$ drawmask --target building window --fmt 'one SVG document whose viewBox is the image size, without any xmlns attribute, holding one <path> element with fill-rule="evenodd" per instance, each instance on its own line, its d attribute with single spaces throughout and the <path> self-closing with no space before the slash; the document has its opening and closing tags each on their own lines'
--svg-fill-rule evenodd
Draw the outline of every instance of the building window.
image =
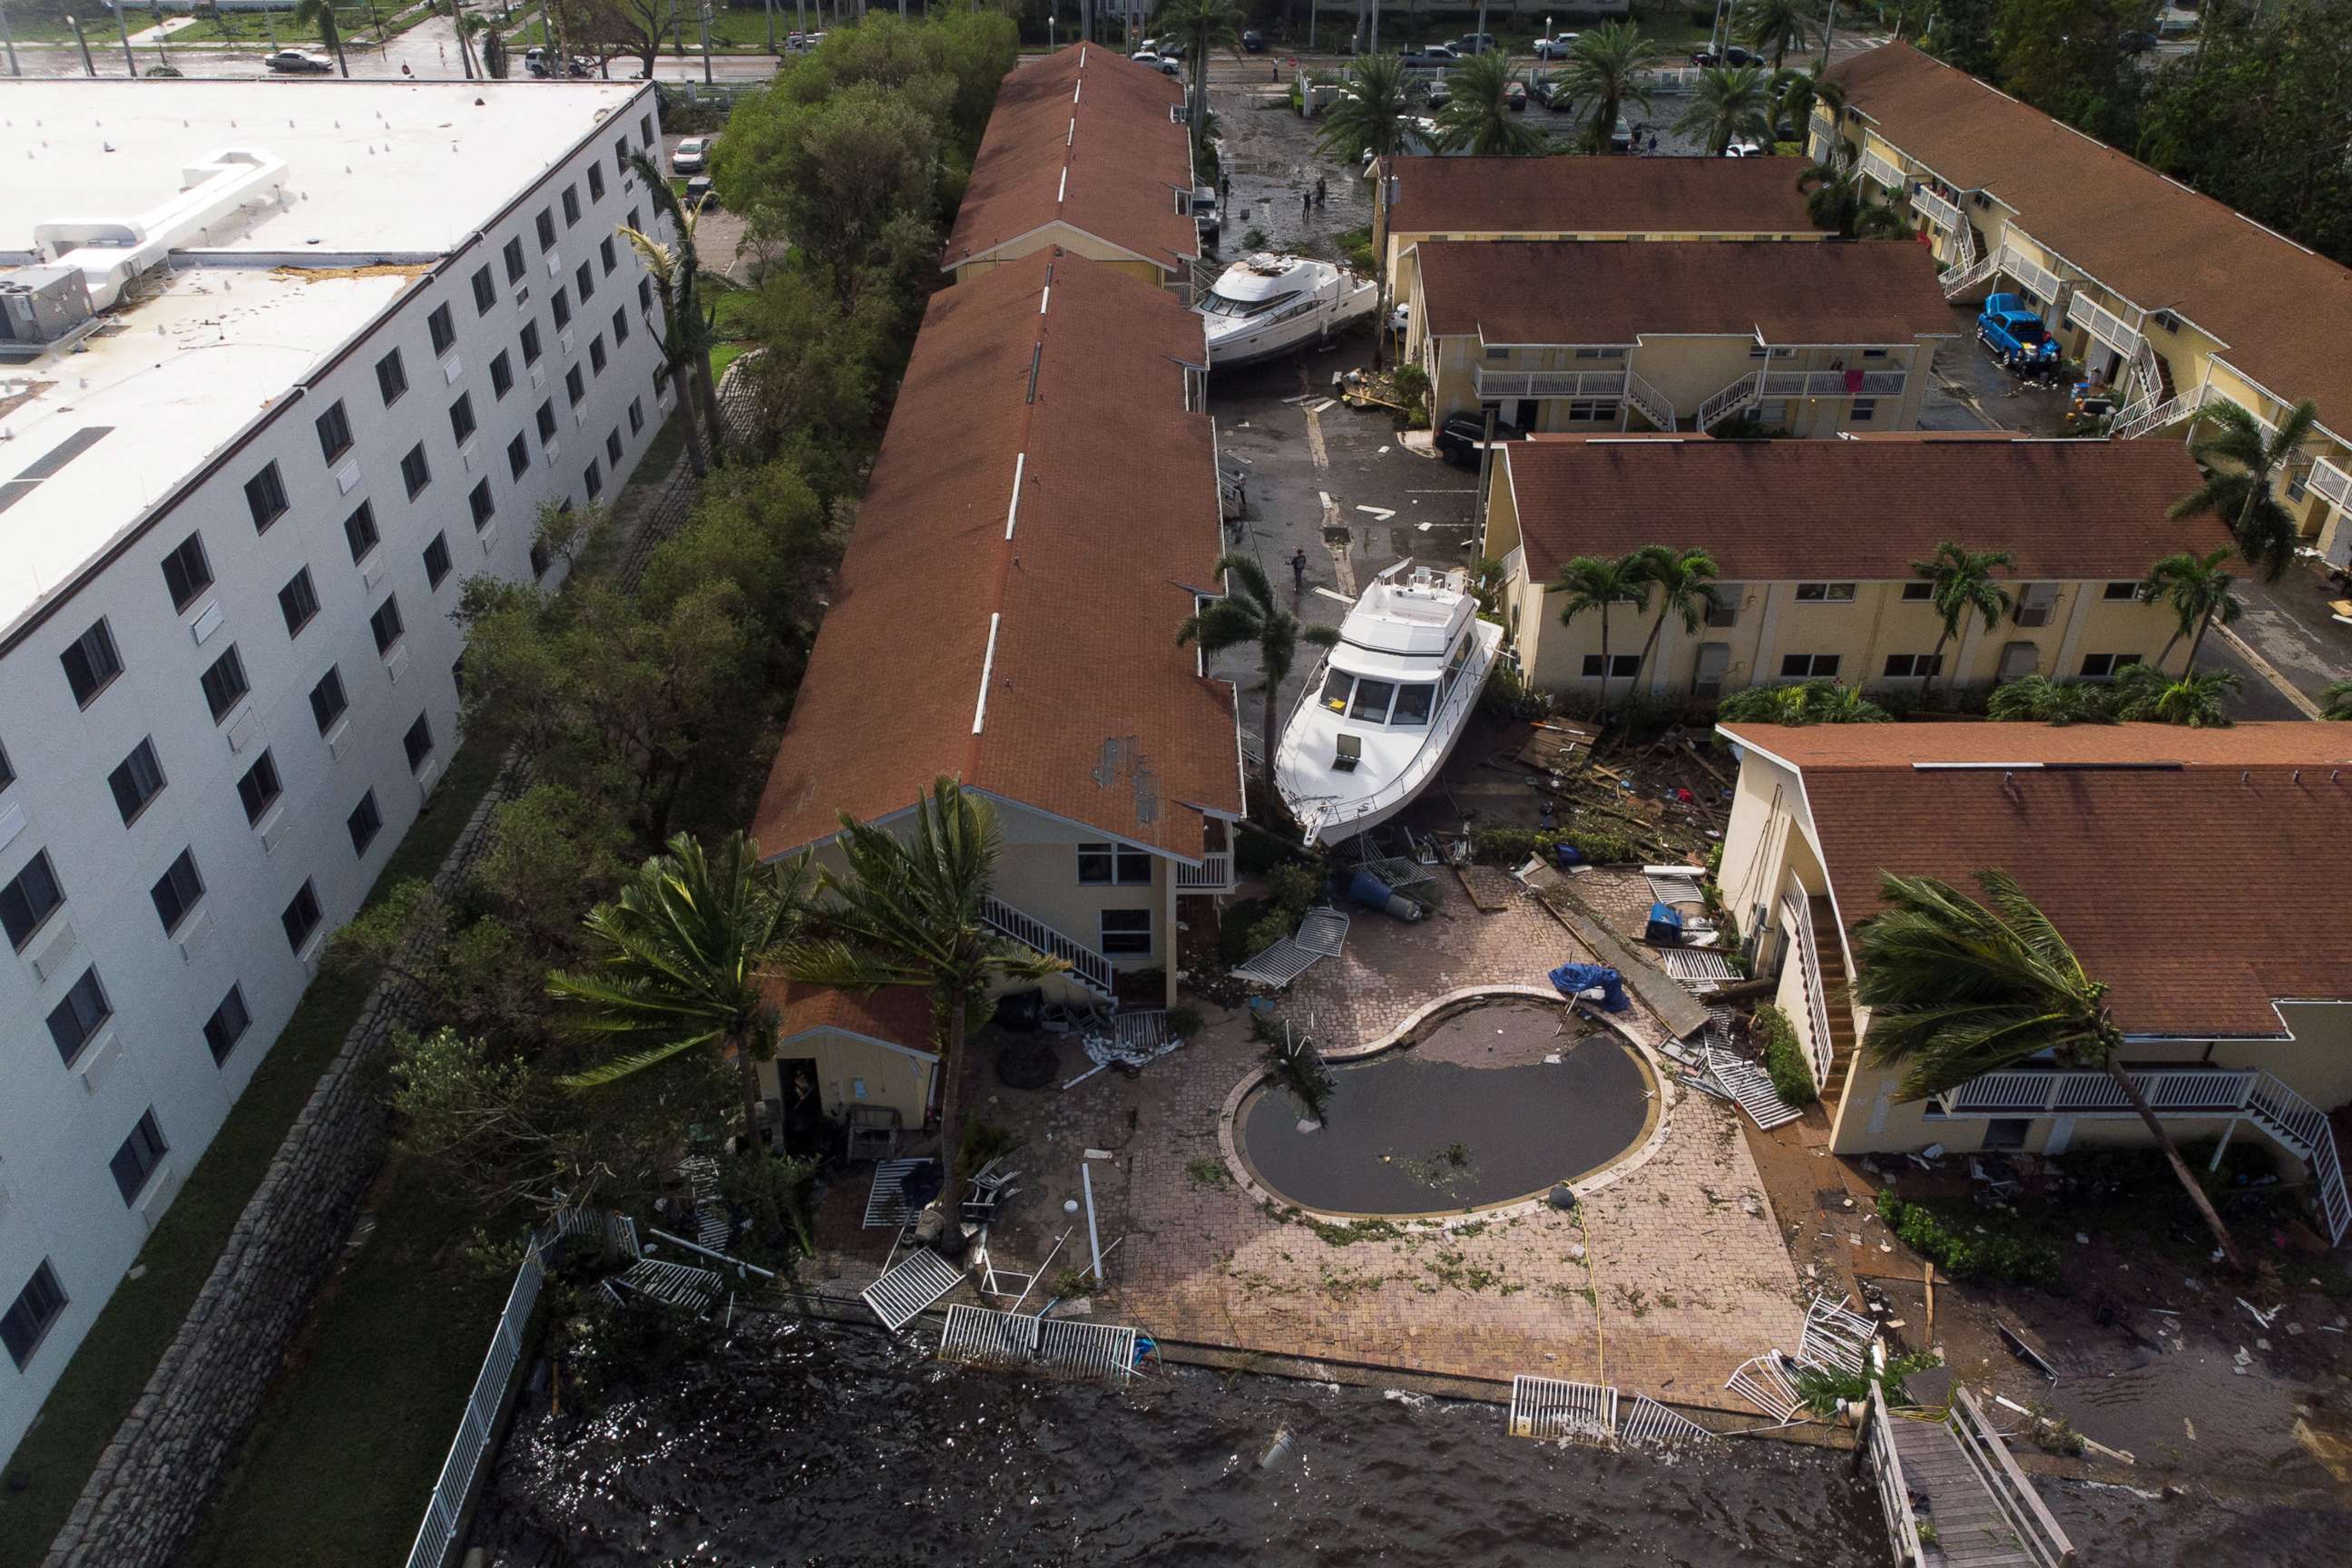
<svg viewBox="0 0 2352 1568">
<path fill-rule="evenodd" d="M 346 710 L 349 704 L 337 668 L 331 667 L 310 692 L 310 701 L 318 731 L 322 736 Z"/>
<path fill-rule="evenodd" d="M 1575 399 L 1568 401 L 1565 417 L 1571 421 L 1613 420 L 1618 416 L 1620 405 L 1614 399 Z"/>
<path fill-rule="evenodd" d="M 1901 654 L 1888 656 L 1885 668 L 1885 678 L 1893 679 L 1928 679 L 1941 674 L 1942 655 L 1937 654 Z"/>
<path fill-rule="evenodd" d="M 429 485 L 431 478 L 429 465 L 422 444 L 418 443 L 401 459 L 401 471 L 407 498 L 413 500 Z"/>
<path fill-rule="evenodd" d="M 236 647 L 232 645 L 200 676 L 200 685 L 216 725 L 249 689 L 249 684 Z"/>
<path fill-rule="evenodd" d="M 151 898 L 167 935 L 174 931 L 203 898 L 205 889 L 190 850 L 184 848 L 151 889 Z"/>
<path fill-rule="evenodd" d="M 510 478 L 517 480 L 521 479 L 529 468 L 530 457 L 527 437 L 519 432 L 509 443 L 507 452 L 509 465 Z"/>
<path fill-rule="evenodd" d="M 552 558 L 544 543 L 535 539 L 530 545 L 529 552 L 529 563 L 534 578 L 543 576 Z"/>
<path fill-rule="evenodd" d="M 512 388 L 514 383 L 510 356 L 508 351 L 502 350 L 490 361 L 489 371 L 495 399 L 502 399 Z"/>
<path fill-rule="evenodd" d="M 641 311 L 649 313 L 652 309 L 652 289 L 649 278 L 640 278 L 637 286 L 637 295 Z"/>
<path fill-rule="evenodd" d="M 584 261 L 575 269 L 575 281 L 583 306 L 593 300 L 594 290 L 593 272 L 590 264 Z"/>
<path fill-rule="evenodd" d="M 496 299 L 496 284 L 489 268 L 485 265 L 477 269 L 471 276 L 471 287 L 478 315 L 487 315 L 493 306 Z"/>
<path fill-rule="evenodd" d="M 616 248 L 613 237 L 607 235 L 600 243 L 599 251 L 603 272 L 608 276 L 617 268 Z"/>
<path fill-rule="evenodd" d="M 656 146 L 653 118 L 649 112 L 640 117 L 640 143 L 649 150 Z"/>
<path fill-rule="evenodd" d="M 58 1283 L 49 1260 L 44 1258 L 4 1316 L 0 1314 L 0 1342 L 4 1342 L 17 1370 L 24 1371 L 47 1331 L 62 1312 L 68 1300 Z"/>
<path fill-rule="evenodd" d="M 538 433 L 543 445 L 555 441 L 557 431 L 556 418 L 552 412 L 551 400 L 543 400 L 536 411 L 536 423 Z"/>
<path fill-rule="evenodd" d="M 62 1061 L 69 1065 L 111 1014 L 110 1004 L 93 966 L 86 969 L 47 1016 L 47 1024 Z"/>
<path fill-rule="evenodd" d="M 634 436 L 641 432 L 644 421 L 640 398 L 632 397 L 627 408 L 627 417 L 630 435 Z"/>
<path fill-rule="evenodd" d="M 122 665 L 107 621 L 101 617 L 62 652 L 60 661 L 78 705 L 85 709 L 121 672 Z"/>
<path fill-rule="evenodd" d="M 600 497 L 603 485 L 603 479 L 599 463 L 593 458 L 583 471 L 583 484 L 587 497 L 593 502 Z"/>
<path fill-rule="evenodd" d="M 614 347 L 625 346 L 628 340 L 630 331 L 625 306 L 614 308 L 611 319 Z"/>
<path fill-rule="evenodd" d="M 625 135 L 617 139 L 614 144 L 614 156 L 616 174 L 625 178 L 629 172 L 628 161 L 629 144 Z"/>
<path fill-rule="evenodd" d="M 1853 582 L 1841 583 L 1801 583 L 1796 585 L 1795 598 L 1798 603 L 1851 603 L 1855 599 L 1856 585 Z"/>
<path fill-rule="evenodd" d="M 565 384 L 569 403 L 575 407 L 584 401 L 584 379 L 581 367 L 574 363 L 566 373 Z"/>
<path fill-rule="evenodd" d="M 622 437 L 617 426 L 608 433 L 605 443 L 605 447 L 608 460 L 616 468 L 621 461 L 624 449 Z"/>
<path fill-rule="evenodd" d="M 576 226 L 581 216 L 581 208 L 576 186 L 567 184 L 561 194 L 561 201 L 566 227 Z"/>
<path fill-rule="evenodd" d="M 2108 601 L 2129 601 L 2137 599 L 2140 595 L 2141 583 L 2135 581 L 2107 582 L 2103 590 L 2103 599 Z"/>
<path fill-rule="evenodd" d="M 282 793 L 282 785 L 270 752 L 266 750 L 238 781 L 237 790 L 249 826 L 257 825 Z"/>
<path fill-rule="evenodd" d="M 551 297 L 551 308 L 554 321 L 560 331 L 570 324 L 572 313 L 567 290 L 558 288 Z"/>
<path fill-rule="evenodd" d="M 1076 846 L 1077 879 L 1080 885 L 1149 885 L 1152 879 L 1151 855 L 1142 848 L 1123 844 L 1103 843 L 1082 843 Z"/>
<path fill-rule="evenodd" d="M 3 791 L 15 782 L 16 776 L 4 747 L 0 747 L 0 791 Z"/>
<path fill-rule="evenodd" d="M 445 532 L 437 532 L 423 552 L 422 557 L 428 581 L 428 587 L 436 590 L 451 572 L 451 561 Z"/>
<path fill-rule="evenodd" d="M 1145 955 L 1152 950 L 1152 917 L 1150 909 L 1104 910 L 1100 916 L 1100 952 L 1110 956 Z"/>
<path fill-rule="evenodd" d="M 355 564 L 364 560 L 379 542 L 380 533 L 373 517 L 371 503 L 363 501 L 346 519 L 344 528 L 352 559 Z"/>
<path fill-rule="evenodd" d="M 1709 589 L 1709 600 L 1705 620 L 1706 626 L 1718 628 L 1736 626 L 1743 595 L 1739 584 L 1716 584 Z"/>
<path fill-rule="evenodd" d="M 264 531 L 289 509 L 289 501 L 277 465 L 273 460 L 245 483 L 244 490 L 257 531 Z"/>
<path fill-rule="evenodd" d="M 643 233 L 643 226 L 640 222 L 637 209 L 632 205 L 625 214 L 625 226 L 628 229 Z"/>
<path fill-rule="evenodd" d="M 606 353 L 601 334 L 593 338 L 590 346 L 590 361 L 593 374 L 601 375 L 606 367 Z"/>
<path fill-rule="evenodd" d="M 535 364 L 541 355 L 541 339 L 535 321 L 524 324 L 519 335 L 520 342 L 526 366 Z"/>
<path fill-rule="evenodd" d="M 250 1016 L 242 997 L 240 986 L 234 984 L 203 1026 L 204 1037 L 216 1067 L 222 1065 L 250 1026 Z"/>
<path fill-rule="evenodd" d="M 128 827 L 152 799 L 163 790 L 166 781 L 150 737 L 142 740 L 109 775 L 109 783 L 122 823 Z"/>
<path fill-rule="evenodd" d="M 1635 672 L 1640 662 L 1638 654 L 1613 654 L 1609 658 L 1609 675 L 1611 679 L 1631 678 Z M 1597 654 L 1584 655 L 1581 661 L 1580 677 L 1586 679 L 1597 679 L 1602 676 L 1602 658 Z"/>
<path fill-rule="evenodd" d="M 347 818 L 347 827 L 355 855 L 363 855 L 381 830 L 383 824 L 373 791 L 370 789 Z"/>
<path fill-rule="evenodd" d="M 2113 679 L 2127 668 L 2141 662 L 2137 655 L 2107 653 L 2085 655 L 2081 670 L 2082 679 L 2102 680 Z"/>
<path fill-rule="evenodd" d="M 297 893 L 281 913 L 281 925 L 288 937 L 290 950 L 299 954 L 306 942 L 321 922 L 322 917 L 312 882 L 307 879 Z"/>
<path fill-rule="evenodd" d="M 400 641 L 404 633 L 404 626 L 399 610 L 395 595 L 388 597 L 371 616 L 370 624 L 376 648 L 380 655 L 386 655 Z"/>
<path fill-rule="evenodd" d="M 1780 678 L 1784 679 L 1834 679 L 1837 675 L 1840 664 L 1840 656 L 1832 654 L 1790 654 L 1783 657 L 1780 667 Z"/>
<path fill-rule="evenodd" d="M 477 428 L 476 418 L 470 404 L 470 394 L 462 394 L 448 408 L 448 416 L 454 438 L 461 447 L 473 437 Z"/>
<path fill-rule="evenodd" d="M 339 399 L 313 422 L 324 461 L 331 466 L 352 447 L 352 437 L 343 403 Z"/>
<path fill-rule="evenodd" d="M 585 171 L 591 202 L 600 200 L 604 193 L 604 180 L 600 164 L 590 164 Z"/>
<path fill-rule="evenodd" d="M 0 930 L 4 930 L 15 949 L 20 952 L 51 915 L 65 900 L 45 849 L 37 853 L 16 877 L 0 889 Z"/>
<path fill-rule="evenodd" d="M 1874 420 L 1876 399 L 1865 398 L 1857 398 L 1851 404 L 1850 423 L 1855 424 L 1869 423 Z"/>
<path fill-rule="evenodd" d="M 297 637 L 319 612 L 320 605 L 308 567 L 298 572 L 279 591 L 278 597 L 289 637 Z"/>
<path fill-rule="evenodd" d="M 535 229 L 539 246 L 542 254 L 552 250 L 556 242 L 556 232 L 551 209 L 542 208 L 535 218 Z"/>
<path fill-rule="evenodd" d="M 176 612 L 184 612 L 198 595 L 212 584 L 214 578 L 199 533 L 192 533 L 163 559 L 162 569 Z"/>
<path fill-rule="evenodd" d="M 519 237 L 509 238 L 501 249 L 507 282 L 511 284 L 521 281 L 525 269 L 525 256 L 522 244 Z"/>
<path fill-rule="evenodd" d="M 466 685 L 465 669 L 465 660 L 462 655 L 452 663 L 451 673 L 455 694 L 461 706 L 464 700 Z"/>
<path fill-rule="evenodd" d="M 408 386 L 400 353 L 395 348 L 377 362 L 375 372 L 383 402 L 386 407 L 393 405 L 405 394 Z"/>
<path fill-rule="evenodd" d="M 1883 348 L 1864 348 L 1861 353 L 1861 357 L 1865 360 L 1885 360 L 1888 356 L 1888 351 Z"/>
<path fill-rule="evenodd" d="M 404 735 L 404 750 L 412 773 L 416 772 L 434 752 L 435 742 L 427 716 L 421 712 Z"/>
<path fill-rule="evenodd" d="M 1933 595 L 1933 583 L 1919 581 L 1905 583 L 1902 587 L 1901 599 L 1905 602 L 1930 602 Z"/>
<path fill-rule="evenodd" d="M 168 1151 L 168 1145 L 161 1132 L 152 1107 L 146 1110 L 109 1163 L 126 1206 L 132 1204 Z"/>
</svg>

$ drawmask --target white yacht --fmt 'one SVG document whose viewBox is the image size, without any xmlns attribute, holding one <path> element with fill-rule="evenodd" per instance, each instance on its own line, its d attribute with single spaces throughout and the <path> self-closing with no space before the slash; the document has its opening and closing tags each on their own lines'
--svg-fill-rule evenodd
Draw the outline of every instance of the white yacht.
<svg viewBox="0 0 2352 1568">
<path fill-rule="evenodd" d="M 1463 569 L 1442 572 L 1404 561 L 1381 573 L 1344 618 L 1339 642 L 1315 673 L 1278 745 L 1274 772 L 1277 787 L 1310 844 L 1345 839 L 1390 819 L 1434 778 L 1472 712 L 1502 640 L 1502 626 L 1476 617 L 1477 603 Z"/>
<path fill-rule="evenodd" d="M 1307 258 L 1258 253 L 1231 265 L 1195 308 L 1205 317 L 1209 363 L 1213 369 L 1252 363 L 1312 343 L 1327 331 L 1376 310 L 1378 287 L 1333 264 Z"/>
</svg>

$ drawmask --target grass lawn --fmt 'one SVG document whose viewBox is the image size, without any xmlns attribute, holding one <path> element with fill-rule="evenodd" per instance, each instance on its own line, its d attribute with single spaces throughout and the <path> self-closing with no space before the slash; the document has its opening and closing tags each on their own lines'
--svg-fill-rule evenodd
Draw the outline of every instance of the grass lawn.
<svg viewBox="0 0 2352 1568">
<path fill-rule="evenodd" d="M 710 368 L 714 387 L 718 384 L 729 366 L 752 345 L 744 342 L 720 342 L 711 345 Z"/>
<path fill-rule="evenodd" d="M 137 1259 L 145 1273 L 117 1287 L 5 1468 L 12 1486 L 22 1476 L 23 1490 L 0 1488 L 0 1564 L 37 1563 L 78 1498 L 100 1452 L 140 1393 L 210 1272 L 254 1189 L 364 1002 L 367 984 L 330 971 L 315 981 Z M 430 874 L 446 852 L 495 773 L 504 749 L 493 737 L 475 735 L 461 744 L 446 776 L 378 877 L 378 892 L 411 877 Z"/>
</svg>

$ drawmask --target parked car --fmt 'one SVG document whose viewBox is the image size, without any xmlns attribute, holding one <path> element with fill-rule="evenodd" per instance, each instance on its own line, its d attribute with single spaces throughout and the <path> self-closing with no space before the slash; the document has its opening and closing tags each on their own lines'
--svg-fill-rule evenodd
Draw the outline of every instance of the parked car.
<svg viewBox="0 0 2352 1568">
<path fill-rule="evenodd" d="M 1129 57 L 1132 60 L 1171 77 L 1180 75 L 1181 66 L 1177 59 L 1144 51 L 1139 51 Z"/>
<path fill-rule="evenodd" d="M 2057 363 L 2059 348 L 2030 299 L 2022 294 L 2001 292 L 1988 296 L 1978 320 L 1978 336 L 2001 363 L 2014 370 L 2024 371 Z"/>
<path fill-rule="evenodd" d="M 1769 67 L 1769 59 L 1736 44 L 1719 51 L 1706 49 L 1693 51 L 1689 57 L 1692 66 L 1702 68 L 1727 66 L 1737 68 L 1750 67 Z"/>
<path fill-rule="evenodd" d="M 1609 151 L 1614 153 L 1632 153 L 1634 146 L 1634 132 L 1622 114 L 1617 121 L 1610 137 Z"/>
<path fill-rule="evenodd" d="M 1570 108 L 1572 101 L 1571 91 L 1564 78 L 1556 73 L 1536 76 L 1529 89 L 1536 100 L 1548 108 L 1566 111 Z"/>
<path fill-rule="evenodd" d="M 1490 33 L 1474 33 L 1462 36 L 1454 42 L 1453 47 L 1457 54 L 1466 56 L 1493 52 L 1501 47 L 1496 37 Z"/>
<path fill-rule="evenodd" d="M 1258 29 L 1244 29 L 1241 36 L 1241 44 L 1245 52 L 1253 54 L 1264 52 L 1265 41 L 1263 35 Z"/>
<path fill-rule="evenodd" d="M 1540 60 L 1565 59 L 1571 51 L 1579 35 L 1573 32 L 1567 32 L 1536 39 L 1532 47 L 1534 55 Z"/>
<path fill-rule="evenodd" d="M 698 175 L 688 180 L 686 185 L 685 205 L 689 210 L 698 206 L 718 210 L 721 206 L 711 181 L 707 175 Z"/>
<path fill-rule="evenodd" d="M 1513 112 L 1524 111 L 1528 106 L 1528 95 L 1526 85 L 1521 80 L 1514 79 L 1507 86 L 1506 98 L 1507 107 Z"/>
<path fill-rule="evenodd" d="M 1451 100 L 1450 88 L 1442 76 L 1430 79 L 1425 91 L 1427 108 L 1437 110 L 1444 108 Z"/>
<path fill-rule="evenodd" d="M 1406 51 L 1402 57 L 1402 64 L 1408 68 L 1442 69 L 1463 58 L 1454 47 L 1446 44 L 1431 44 L 1415 50 Z"/>
<path fill-rule="evenodd" d="M 264 62 L 268 71 L 284 74 L 327 74 L 336 69 L 335 61 L 330 57 L 286 48 L 266 56 Z"/>
<path fill-rule="evenodd" d="M 1221 214 L 1216 189 L 1212 186 L 1199 186 L 1194 189 L 1192 200 L 1192 211 L 1195 220 L 1196 232 L 1201 240 L 1213 247 L 1221 231 Z"/>
<path fill-rule="evenodd" d="M 706 170 L 714 138 L 703 136 L 687 138 L 679 142 L 670 157 L 672 173 L 682 174 L 698 174 Z"/>
<path fill-rule="evenodd" d="M 1447 462 L 1462 467 L 1476 468 L 1486 440 L 1486 422 L 1484 414 L 1465 414 L 1454 415 L 1446 419 L 1437 433 L 1434 443 L 1440 454 Z M 1521 439 L 1523 433 L 1515 426 L 1498 419 L 1494 427 L 1494 438 L 1497 442 Z"/>
</svg>

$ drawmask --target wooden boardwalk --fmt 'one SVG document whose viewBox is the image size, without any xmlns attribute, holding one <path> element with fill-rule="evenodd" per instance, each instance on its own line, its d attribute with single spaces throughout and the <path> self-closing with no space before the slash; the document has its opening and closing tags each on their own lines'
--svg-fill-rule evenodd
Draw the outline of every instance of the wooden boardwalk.
<svg viewBox="0 0 2352 1568">
<path fill-rule="evenodd" d="M 1874 1392 L 1865 1453 L 1874 1470 L 1897 1563 L 1905 1568 L 2069 1568 L 2076 1560 L 2072 1546 L 1972 1398 L 1956 1384 L 1949 1415 L 1942 1421 L 1893 1417 Z"/>
</svg>

